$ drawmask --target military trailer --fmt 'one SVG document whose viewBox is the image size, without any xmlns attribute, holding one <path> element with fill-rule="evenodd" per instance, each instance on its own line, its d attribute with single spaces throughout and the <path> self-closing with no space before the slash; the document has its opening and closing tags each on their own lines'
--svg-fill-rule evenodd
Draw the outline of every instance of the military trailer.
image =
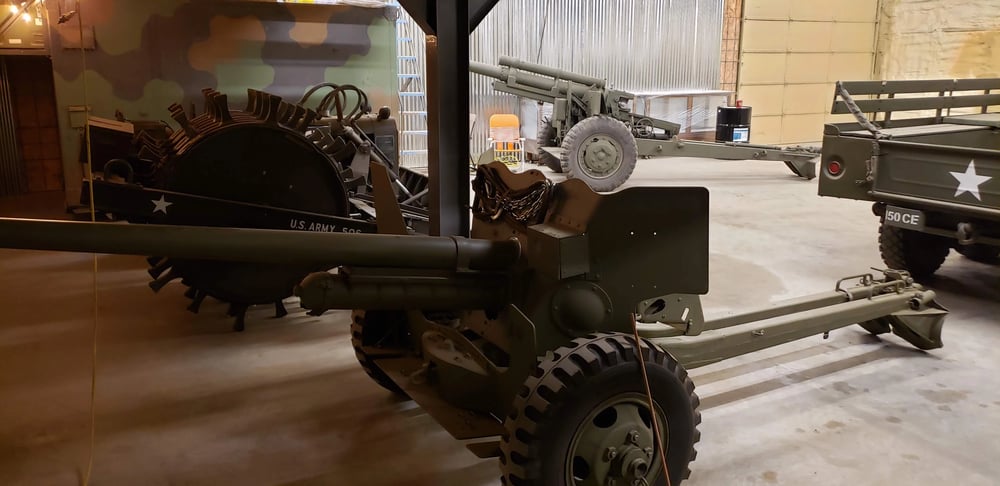
<svg viewBox="0 0 1000 486">
<path fill-rule="evenodd" d="M 492 85 L 498 91 L 553 105 L 553 112 L 538 140 L 540 150 L 548 155 L 543 158 L 551 169 L 582 180 L 598 191 L 613 191 L 629 179 L 639 158 L 662 157 L 698 157 L 731 160 L 760 160 L 783 161 L 793 173 L 806 179 L 814 179 L 818 151 L 808 147 L 783 147 L 745 143 L 684 140 L 677 137 L 681 126 L 673 122 L 635 113 L 629 107 L 636 97 L 633 93 L 607 88 L 605 80 L 501 56 L 497 67 L 470 61 L 470 72 L 496 79 Z M 488 162 L 494 159 L 490 148 L 479 159 Z"/>
<path fill-rule="evenodd" d="M 971 259 L 992 263 L 1000 261 L 1000 87 L 1000 78 L 986 79 L 877 81 L 838 82 L 832 107 L 833 114 L 854 114 L 855 122 L 826 124 L 824 133 L 819 184 L 819 195 L 873 202 L 873 212 L 879 219 L 879 249 L 885 264 L 892 268 L 905 269 L 917 278 L 928 277 L 938 270 L 952 249 Z"/>
</svg>

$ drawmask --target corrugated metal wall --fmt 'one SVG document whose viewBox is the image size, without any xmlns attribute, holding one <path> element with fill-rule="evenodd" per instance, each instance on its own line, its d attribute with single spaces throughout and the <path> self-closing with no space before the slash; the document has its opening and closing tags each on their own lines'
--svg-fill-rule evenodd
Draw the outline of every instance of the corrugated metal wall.
<svg viewBox="0 0 1000 486">
<path fill-rule="evenodd" d="M 9 78 L 8 66 L 5 57 L 0 56 L 0 196 L 20 194 L 26 191 L 26 180 L 17 142 L 14 114 L 13 98 Z"/>
<path fill-rule="evenodd" d="M 612 87 L 642 94 L 696 90 L 713 90 L 718 88 L 720 76 L 723 0 L 501 0 L 470 37 L 470 59 L 492 65 L 503 55 L 607 79 Z M 472 74 L 470 87 L 471 111 L 478 116 L 472 136 L 472 151 L 475 156 L 484 149 L 489 115 L 500 112 L 520 113 L 517 98 L 494 91 L 490 79 Z"/>
</svg>

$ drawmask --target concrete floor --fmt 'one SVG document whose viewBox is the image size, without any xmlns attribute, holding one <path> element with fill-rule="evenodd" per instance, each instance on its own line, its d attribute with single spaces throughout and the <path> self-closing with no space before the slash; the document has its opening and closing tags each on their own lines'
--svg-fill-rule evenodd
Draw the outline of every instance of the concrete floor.
<svg viewBox="0 0 1000 486">
<path fill-rule="evenodd" d="M 222 305 L 207 302 L 199 316 L 186 313 L 182 286 L 173 283 L 156 295 L 149 289 L 142 257 L 98 256 L 98 320 L 97 429 L 93 484 L 248 484 L 498 485 L 497 462 L 477 459 L 411 402 L 400 401 L 371 382 L 354 361 L 343 311 L 312 318 L 291 304 L 289 317 L 275 321 L 267 308 L 251 309 L 246 333 L 232 333 Z M 693 371 L 705 418 L 690 485 L 898 485 L 995 485 L 1000 478 L 1000 270 L 951 255 L 937 278 L 925 283 L 939 292 L 940 302 L 953 311 L 944 328 L 944 349 L 919 352 L 893 336 L 878 341 L 856 327 L 834 332 L 827 341 L 818 336 Z M 876 246 L 876 221 L 866 203 L 817 197 L 816 182 L 794 178 L 781 163 L 670 159 L 641 161 L 630 185 L 703 185 L 712 189 L 711 292 L 703 299 L 709 317 L 745 310 L 778 299 L 832 289 L 836 279 L 881 265 Z M 88 458 L 94 262 L 91 255 L 0 250 L 0 484 L 65 485 L 79 483 Z M 0 201 L 0 215 L 54 216 L 48 197 Z"/>
</svg>

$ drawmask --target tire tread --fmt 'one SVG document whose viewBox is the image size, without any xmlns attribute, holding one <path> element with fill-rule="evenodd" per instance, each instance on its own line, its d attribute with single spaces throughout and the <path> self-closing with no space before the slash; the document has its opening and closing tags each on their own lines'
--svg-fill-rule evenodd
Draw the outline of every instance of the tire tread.
<svg viewBox="0 0 1000 486">
<path fill-rule="evenodd" d="M 594 190 L 598 192 L 606 192 L 611 191 L 619 187 L 629 179 L 636 166 L 638 158 L 638 150 L 636 142 L 629 129 L 620 121 L 610 116 L 604 115 L 595 115 L 582 120 L 567 131 L 561 145 L 563 152 L 560 158 L 561 171 L 567 174 L 567 178 L 576 178 L 584 181 Z M 605 133 L 610 134 L 617 133 L 627 138 L 621 141 L 624 151 L 622 165 L 617 172 L 607 179 L 592 179 L 581 169 L 579 161 L 570 160 L 570 154 L 575 152 L 585 138 L 597 133 Z"/>
<path fill-rule="evenodd" d="M 504 423 L 507 432 L 501 438 L 501 460 L 502 480 L 504 484 L 539 486 L 540 465 L 537 460 L 532 460 L 530 452 L 540 422 L 549 418 L 550 405 L 560 402 L 563 396 L 584 380 L 612 367 L 635 360 L 635 340 L 630 336 L 618 333 L 597 333 L 575 339 L 568 345 L 554 351 L 558 359 L 548 358 L 539 363 L 536 369 L 543 371 L 529 376 L 524 385 L 530 393 L 522 393 L 515 397 L 511 411 Z M 700 402 L 694 390 L 694 384 L 685 369 L 668 354 L 644 339 L 639 349 L 648 365 L 653 364 L 663 367 L 677 378 L 687 393 L 693 410 L 693 438 L 689 455 L 692 461 L 697 454 L 694 446 L 700 439 L 701 435 L 696 426 L 702 421 L 697 407 Z M 687 479 L 690 475 L 690 468 L 686 467 L 680 477 Z"/>
</svg>

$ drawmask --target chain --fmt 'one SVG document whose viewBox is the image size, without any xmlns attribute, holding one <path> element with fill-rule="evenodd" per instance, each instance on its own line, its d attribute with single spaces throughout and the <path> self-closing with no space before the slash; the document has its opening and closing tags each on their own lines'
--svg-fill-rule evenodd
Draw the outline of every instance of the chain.
<svg viewBox="0 0 1000 486">
<path fill-rule="evenodd" d="M 473 183 L 477 197 L 473 208 L 476 213 L 495 221 L 506 215 L 521 224 L 531 224 L 540 222 L 544 215 L 553 186 L 552 182 L 547 179 L 534 183 L 525 190 L 513 191 L 503 185 L 496 173 L 488 169 L 480 169 Z"/>
</svg>

